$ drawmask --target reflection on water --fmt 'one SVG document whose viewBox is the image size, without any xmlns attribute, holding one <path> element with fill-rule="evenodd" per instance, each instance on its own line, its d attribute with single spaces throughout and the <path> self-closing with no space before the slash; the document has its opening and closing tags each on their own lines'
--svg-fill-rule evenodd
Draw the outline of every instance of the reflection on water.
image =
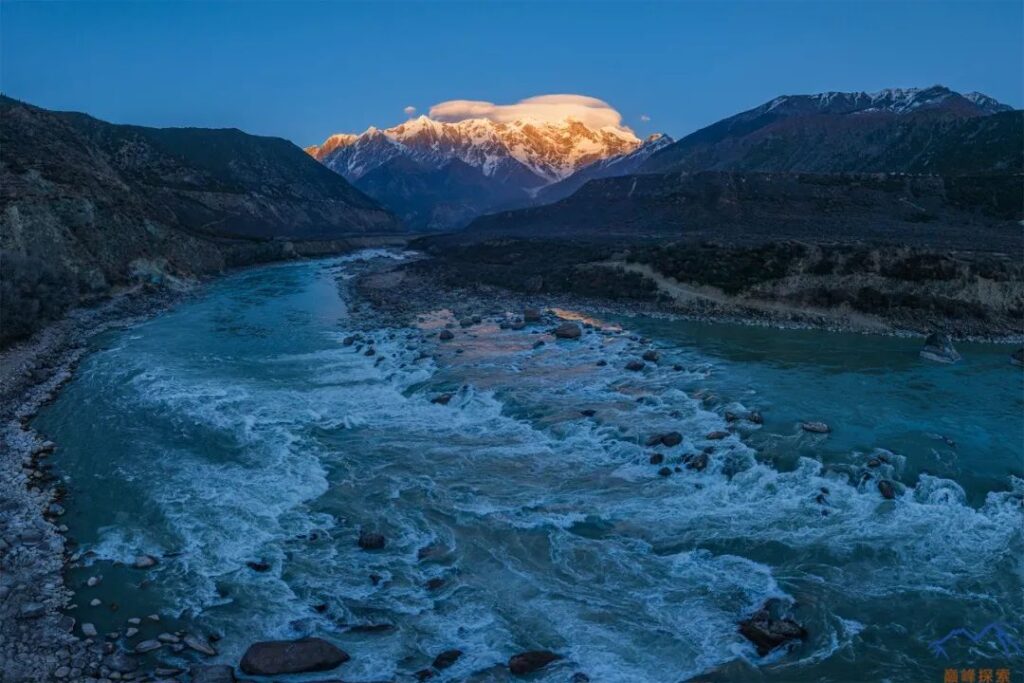
<svg viewBox="0 0 1024 683">
<path fill-rule="evenodd" d="M 555 341 L 543 325 L 511 331 L 490 320 L 462 329 L 446 310 L 422 318 L 416 328 L 363 330 L 360 342 L 343 344 L 354 328 L 333 278 L 347 275 L 351 258 L 252 270 L 212 285 L 205 296 L 125 333 L 108 334 L 61 398 L 38 419 L 38 428 L 62 445 L 56 463 L 69 478 L 71 533 L 92 555 L 70 580 L 102 572 L 100 587 L 79 589 L 79 619 L 113 631 L 129 616 L 161 612 L 161 626 L 220 633 L 221 660 L 234 663 L 252 639 L 319 634 L 337 641 L 354 656 L 343 668 L 345 679 L 368 680 L 411 674 L 443 650 L 458 647 L 466 654 L 438 680 L 504 680 L 493 666 L 523 649 L 550 648 L 566 656 L 537 680 L 563 681 L 579 669 L 599 681 L 678 681 L 721 665 L 726 680 L 750 680 L 756 668 L 770 681 L 938 680 L 947 665 L 928 646 L 954 627 L 1004 623 L 1019 638 L 1022 588 L 1022 374 L 1006 362 L 1008 348 L 964 344 L 962 364 L 935 366 L 916 358 L 917 341 L 645 319 L 606 320 L 567 310 L 558 313 L 590 327 L 579 341 Z M 774 596 L 788 603 L 811 635 L 800 647 L 761 659 L 736 632 L 736 622 Z M 997 666 L 1007 658 L 999 649 L 980 644 L 949 656 Z M 384 533 L 387 547 L 370 553 L 355 546 L 361 528 Z M 162 558 L 147 574 L 116 566 L 142 552 Z M 661 359 L 634 373 L 623 366 L 653 346 Z M 679 445 L 645 447 L 652 433 L 680 432 Z M 800 430 L 803 420 L 824 420 L 834 429 L 827 437 Z M 876 486 L 881 478 L 893 480 L 898 497 L 886 502 Z M 435 333 L 453 323 L 457 338 L 441 343 Z M 171 663 L 189 657 L 163 649 L 156 656 Z M 686 464 L 700 452 L 708 457 L 703 471 Z M 653 451 L 661 453 L 668 477 L 649 461 Z"/>
</svg>

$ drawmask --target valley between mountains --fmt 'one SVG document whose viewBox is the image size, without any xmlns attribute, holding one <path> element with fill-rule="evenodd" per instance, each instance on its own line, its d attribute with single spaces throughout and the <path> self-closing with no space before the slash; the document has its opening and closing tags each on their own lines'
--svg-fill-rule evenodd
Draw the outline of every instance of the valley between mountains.
<svg viewBox="0 0 1024 683">
<path fill-rule="evenodd" d="M 0 642 L 0 673 L 12 680 L 104 678 L 233 682 L 237 673 L 273 676 L 344 668 L 358 679 L 497 681 L 528 674 L 560 680 L 843 680 L 851 650 L 872 679 L 939 669 L 918 636 L 968 607 L 992 621 L 1014 618 L 1022 486 L 1012 418 L 1024 330 L 1024 114 L 983 95 L 938 87 L 781 96 L 684 136 L 639 136 L 616 120 L 421 117 L 360 133 L 336 132 L 310 148 L 234 129 L 156 128 L 115 124 L 0 96 Z M 922 586 L 904 584 L 908 566 Z"/>
<path fill-rule="evenodd" d="M 303 151 L 284 140 L 251 136 L 236 130 L 157 129 L 109 124 L 82 114 L 51 112 L 8 98 L 0 100 L 3 186 L 0 243 L 4 259 L 2 340 L 23 339 L 69 310 L 141 287 L 181 289 L 190 280 L 235 266 L 405 241 L 426 253 L 435 279 L 537 292 L 572 292 L 639 300 L 688 314 L 760 319 L 768 310 L 780 311 L 771 321 L 923 333 L 936 326 L 957 337 L 1020 336 L 1024 308 L 1020 280 L 1024 115 L 989 97 L 935 86 L 929 88 L 782 96 L 676 140 L 660 133 L 641 139 L 617 120 L 461 119 L 419 117 L 389 128 L 334 134 Z M 686 286 L 706 288 L 715 295 L 693 300 L 667 296 L 665 288 L 630 264 L 639 264 Z M 774 255 L 767 269 L 759 262 L 766 248 Z"/>
</svg>

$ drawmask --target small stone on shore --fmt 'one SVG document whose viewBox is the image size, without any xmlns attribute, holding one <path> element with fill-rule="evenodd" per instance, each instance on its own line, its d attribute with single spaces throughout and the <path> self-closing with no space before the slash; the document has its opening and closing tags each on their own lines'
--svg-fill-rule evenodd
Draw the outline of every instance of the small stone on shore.
<svg viewBox="0 0 1024 683">
<path fill-rule="evenodd" d="M 152 639 L 142 641 L 135 646 L 134 651 L 138 653 L 145 653 L 157 650 L 162 647 L 162 643 L 159 640 Z"/>
<path fill-rule="evenodd" d="M 576 323 L 566 322 L 558 326 L 554 331 L 554 337 L 561 339 L 579 339 L 582 333 L 581 329 Z"/>
<path fill-rule="evenodd" d="M 191 649 L 207 656 L 215 656 L 217 653 L 215 649 L 206 642 L 194 635 L 190 634 L 186 634 L 183 639 L 184 644 Z"/>
</svg>

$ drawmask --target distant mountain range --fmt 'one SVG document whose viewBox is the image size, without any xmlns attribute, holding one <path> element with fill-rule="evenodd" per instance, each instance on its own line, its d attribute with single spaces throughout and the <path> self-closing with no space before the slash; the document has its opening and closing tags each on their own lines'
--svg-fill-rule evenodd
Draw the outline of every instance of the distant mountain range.
<svg viewBox="0 0 1024 683">
<path fill-rule="evenodd" d="M 632 153 L 644 145 L 630 130 L 613 126 L 594 128 L 572 118 L 554 122 L 525 119 L 505 123 L 477 118 L 448 123 L 421 117 L 384 130 L 372 127 L 360 135 L 337 134 L 327 138 L 323 144 L 306 148 L 309 154 L 394 211 L 413 229 L 437 229 L 457 227 L 485 212 L 532 203 L 532 197 L 540 188 L 561 180 L 594 163 Z"/>
<path fill-rule="evenodd" d="M 627 130 L 614 127 L 594 129 L 572 119 L 553 123 L 527 120 L 499 123 L 480 118 L 448 123 L 422 117 L 386 130 L 371 128 L 360 135 L 337 134 L 306 151 L 400 216 L 411 230 L 459 229 L 480 215 L 546 204 L 567 198 L 590 181 L 639 173 L 733 171 L 821 173 L 852 172 L 895 172 L 951 175 L 1020 172 L 1021 113 L 977 91 L 961 94 L 940 85 L 927 88 L 889 89 L 875 93 L 845 92 L 782 96 L 676 140 L 659 134 L 642 141 Z"/>
<path fill-rule="evenodd" d="M 290 253 L 292 240 L 331 240 L 401 231 L 401 226 L 392 214 L 284 139 L 249 135 L 235 129 L 155 128 L 112 124 L 78 113 L 49 111 L 0 95 L 0 261 L 4 270 L 0 279 L 0 342 L 32 331 L 35 326 L 81 300 L 106 295 L 112 287 L 142 280 L 163 280 L 218 271 L 229 265 L 285 257 Z"/>
<path fill-rule="evenodd" d="M 940 85 L 928 88 L 884 90 L 874 94 L 832 92 L 813 95 L 781 96 L 760 106 L 725 119 L 685 137 L 653 155 L 638 170 L 643 173 L 714 170 L 744 171 L 841 172 L 894 172 L 955 174 L 1020 171 L 1021 165 L 1021 146 L 1012 144 L 1020 128 L 1021 114 L 985 95 L 976 92 L 963 95 Z"/>
<path fill-rule="evenodd" d="M 987 250 L 1019 244 L 1024 175 L 1024 114 L 979 93 L 960 94 L 941 86 L 923 89 L 887 90 L 876 93 L 832 93 L 780 97 L 700 130 L 651 153 L 639 165 L 613 160 L 587 168 L 536 193 L 537 200 L 558 199 L 549 205 L 499 212 L 476 219 L 457 240 L 506 236 L 633 240 L 744 237 L 751 239 L 794 238 L 931 243 L 966 249 L 984 243 Z"/>
</svg>

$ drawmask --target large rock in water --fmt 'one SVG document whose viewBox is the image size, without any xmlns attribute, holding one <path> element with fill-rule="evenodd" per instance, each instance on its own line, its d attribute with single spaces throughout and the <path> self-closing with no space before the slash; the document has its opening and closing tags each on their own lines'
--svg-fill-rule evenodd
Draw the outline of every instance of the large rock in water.
<svg viewBox="0 0 1024 683">
<path fill-rule="evenodd" d="M 803 627 L 791 619 L 785 618 L 773 618 L 771 611 L 771 600 L 749 618 L 739 623 L 739 633 L 755 645 L 759 656 L 764 656 L 777 647 L 791 641 L 805 638 L 808 634 Z"/>
<path fill-rule="evenodd" d="M 562 657 L 552 652 L 544 650 L 538 651 L 530 651 L 515 655 L 511 657 L 508 664 L 510 672 L 515 675 L 523 675 L 531 673 L 542 668 L 548 664 Z"/>
<path fill-rule="evenodd" d="M 920 350 L 920 356 L 925 359 L 943 363 L 952 363 L 958 361 L 961 357 L 954 347 L 951 340 L 946 334 L 939 332 L 934 332 L 927 337 L 924 347 Z"/>
<path fill-rule="evenodd" d="M 268 676 L 284 674 L 325 671 L 335 668 L 350 659 L 348 654 L 325 640 L 318 638 L 304 638 L 292 641 L 267 641 L 255 643 L 248 648 L 240 664 L 241 670 L 247 674 Z"/>
</svg>

